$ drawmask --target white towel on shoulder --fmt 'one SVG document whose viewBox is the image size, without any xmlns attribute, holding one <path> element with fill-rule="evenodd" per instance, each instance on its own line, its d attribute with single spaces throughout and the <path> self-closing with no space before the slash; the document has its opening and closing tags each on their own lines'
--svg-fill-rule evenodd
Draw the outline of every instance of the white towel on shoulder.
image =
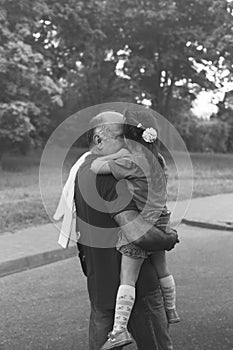
<svg viewBox="0 0 233 350">
<path fill-rule="evenodd" d="M 59 202 L 58 206 L 55 213 L 53 217 L 55 221 L 60 221 L 62 218 L 62 224 L 59 237 L 58 242 L 63 248 L 67 248 L 69 244 L 73 228 L 75 230 L 76 215 L 75 214 L 76 210 L 74 200 L 74 194 L 75 178 L 80 166 L 82 165 L 85 160 L 86 156 L 92 153 L 90 151 L 83 154 L 76 162 L 72 167 L 69 174 L 68 178 L 64 186 Z"/>
</svg>

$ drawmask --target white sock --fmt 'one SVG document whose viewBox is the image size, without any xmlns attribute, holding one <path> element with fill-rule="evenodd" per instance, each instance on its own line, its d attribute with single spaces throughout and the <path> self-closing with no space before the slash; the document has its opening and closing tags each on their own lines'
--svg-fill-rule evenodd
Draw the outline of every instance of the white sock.
<svg viewBox="0 0 233 350">
<path fill-rule="evenodd" d="M 162 292 L 164 300 L 165 309 L 174 309 L 176 306 L 176 288 L 174 279 L 172 275 L 170 275 L 159 279 Z"/>
<path fill-rule="evenodd" d="M 124 329 L 127 329 L 128 322 L 131 314 L 135 299 L 135 287 L 128 285 L 120 285 L 118 290 L 115 309 L 115 315 L 114 322 L 113 333 L 115 333 Z"/>
</svg>

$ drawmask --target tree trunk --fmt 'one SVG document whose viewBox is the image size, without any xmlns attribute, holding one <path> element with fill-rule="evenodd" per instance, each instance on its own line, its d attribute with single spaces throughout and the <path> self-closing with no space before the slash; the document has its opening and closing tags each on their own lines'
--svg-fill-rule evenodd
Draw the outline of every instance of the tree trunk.
<svg viewBox="0 0 233 350">
<path fill-rule="evenodd" d="M 4 154 L 1 150 L 0 155 L 0 172 L 3 171 L 3 156 Z"/>
<path fill-rule="evenodd" d="M 164 108 L 163 107 L 164 111 L 164 115 L 168 120 L 169 118 L 170 106 L 170 102 L 172 98 L 172 95 L 174 83 L 174 79 L 172 77 L 171 82 L 172 83 L 168 86 L 167 87 L 167 93 L 165 97 Z"/>
</svg>

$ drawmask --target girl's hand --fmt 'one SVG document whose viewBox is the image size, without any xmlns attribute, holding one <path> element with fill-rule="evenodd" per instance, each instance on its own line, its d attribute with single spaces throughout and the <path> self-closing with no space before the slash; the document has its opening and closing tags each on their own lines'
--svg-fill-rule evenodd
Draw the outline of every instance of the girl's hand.
<svg viewBox="0 0 233 350">
<path fill-rule="evenodd" d="M 99 158 L 98 158 L 94 160 L 91 165 L 90 170 L 96 174 L 111 174 L 111 170 L 109 166 L 108 161 L 104 161 Z"/>
</svg>

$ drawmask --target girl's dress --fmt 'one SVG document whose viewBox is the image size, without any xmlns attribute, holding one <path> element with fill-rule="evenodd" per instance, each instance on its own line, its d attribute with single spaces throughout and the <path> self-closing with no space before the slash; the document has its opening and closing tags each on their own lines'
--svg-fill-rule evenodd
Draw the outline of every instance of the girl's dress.
<svg viewBox="0 0 233 350">
<path fill-rule="evenodd" d="M 157 160 L 156 162 L 153 176 L 151 176 L 151 171 L 149 163 L 144 154 L 137 155 L 129 153 L 130 154 L 119 159 L 108 161 L 112 173 L 117 180 L 125 179 L 128 180 L 128 187 L 130 192 L 133 196 L 135 202 L 143 218 L 148 222 L 159 228 L 168 234 L 170 230 L 170 211 L 166 208 L 167 194 L 166 186 L 167 182 L 165 174 L 166 166 L 163 156 L 159 155 L 162 165 Z M 135 258 L 147 258 L 150 252 L 144 250 L 129 241 L 124 233 L 120 231 L 116 248 L 123 254 Z"/>
</svg>

